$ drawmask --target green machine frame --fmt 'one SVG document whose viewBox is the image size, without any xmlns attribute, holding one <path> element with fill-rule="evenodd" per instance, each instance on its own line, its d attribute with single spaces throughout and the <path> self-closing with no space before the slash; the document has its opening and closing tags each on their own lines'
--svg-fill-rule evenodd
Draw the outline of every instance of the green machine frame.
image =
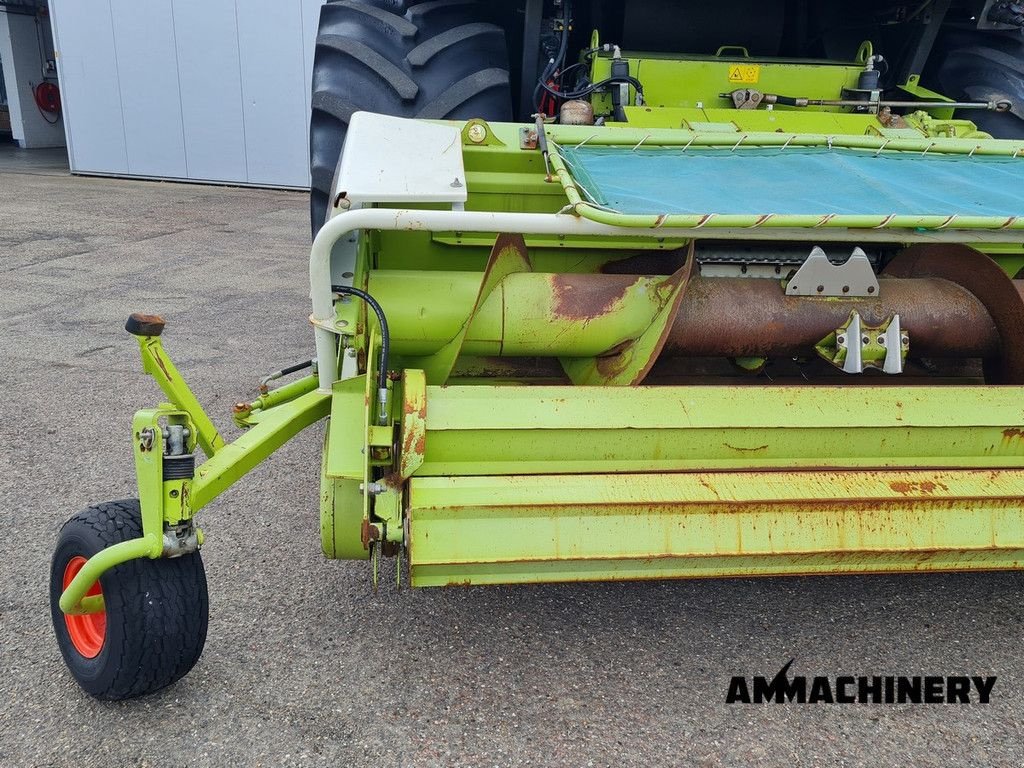
<svg viewBox="0 0 1024 768">
<path fill-rule="evenodd" d="M 709 93 L 728 87 L 735 66 L 797 69 L 811 95 L 854 77 L 862 64 L 757 63 L 727 51 L 702 61 L 634 61 L 656 103 L 628 106 L 629 125 L 583 126 L 489 124 L 480 120 L 444 125 L 458 158 L 463 201 L 453 205 L 427 200 L 358 200 L 340 193 L 310 252 L 316 357 L 314 372 L 235 408 L 234 420 L 247 431 L 226 443 L 161 346 L 162 320 L 133 315 L 144 368 L 158 383 L 168 402 L 136 413 L 132 429 L 144 534 L 92 557 L 59 599 L 65 613 L 90 613 L 103 606 L 86 592 L 103 572 L 131 558 L 175 556 L 203 543 L 194 515 L 304 428 L 327 419 L 321 475 L 321 539 L 327 557 L 371 560 L 376 574 L 381 556 L 402 556 L 413 586 L 739 575 L 1020 568 L 1024 555 L 1024 383 L 1017 374 L 1024 344 L 999 332 L 1024 311 L 1015 277 L 1024 265 L 1024 218 L 911 216 L 741 215 L 626 215 L 592 203 L 559 149 L 570 146 L 704 148 L 843 147 L 859 151 L 1001 156 L 1024 163 L 1024 143 L 993 140 L 938 109 L 916 114 L 895 132 L 870 115 L 838 110 L 741 111 L 702 103 L 701 94 L 669 98 L 678 67 L 695 68 Z M 956 247 L 956 256 L 1002 291 L 999 301 L 978 297 L 997 330 L 979 320 L 985 357 L 996 347 L 1004 359 L 1004 378 L 866 385 L 828 380 L 820 384 L 656 381 L 657 367 L 700 281 L 694 243 L 737 240 L 749 243 L 874 243 L 897 247 Z M 613 275 L 606 267 L 639 254 L 679 257 L 667 274 Z M 887 279 L 937 291 L 950 275 L 923 267 L 942 258 L 915 262 Z M 168 476 L 164 464 L 201 451 L 206 457 L 189 477 Z M 808 297 L 804 304 L 849 315 L 858 299 Z M 376 296 L 390 327 L 385 329 L 348 286 Z M 386 393 L 377 384 L 384 337 L 390 339 Z M 911 80 L 907 94 L 929 97 Z M 594 57 L 595 78 L 609 61 Z"/>
</svg>

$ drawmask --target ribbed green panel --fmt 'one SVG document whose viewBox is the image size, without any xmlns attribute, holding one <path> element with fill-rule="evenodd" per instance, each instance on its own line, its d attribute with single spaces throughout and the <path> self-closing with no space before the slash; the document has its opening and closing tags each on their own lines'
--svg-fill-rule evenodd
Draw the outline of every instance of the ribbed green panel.
<svg viewBox="0 0 1024 768">
<path fill-rule="evenodd" d="M 1019 568 L 1024 556 L 1024 470 L 824 471 L 418 478 L 411 480 L 409 497 L 411 578 L 414 586 L 707 576 Z"/>
<path fill-rule="evenodd" d="M 552 474 L 815 467 L 958 467 L 1024 467 L 1024 388 L 971 386 L 719 387 L 518 387 L 477 385 L 427 388 L 425 460 L 416 475 Z"/>
</svg>

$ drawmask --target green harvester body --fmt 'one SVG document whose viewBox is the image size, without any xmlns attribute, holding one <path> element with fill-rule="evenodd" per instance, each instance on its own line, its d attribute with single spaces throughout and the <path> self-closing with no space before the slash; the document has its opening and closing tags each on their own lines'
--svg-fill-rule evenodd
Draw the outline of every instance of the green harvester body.
<svg viewBox="0 0 1024 768">
<path fill-rule="evenodd" d="M 608 157 L 626 170 L 617 178 L 629 193 L 649 183 L 637 164 L 762 162 L 796 153 L 900 162 L 911 171 L 934 159 L 961 169 L 994 167 L 1024 180 L 1024 142 L 993 139 L 940 107 L 883 123 L 877 113 L 841 107 L 741 109 L 720 94 L 747 86 L 823 99 L 856 85 L 871 47 L 851 63 L 757 60 L 726 50 L 713 57 L 626 56 L 645 89 L 645 104 L 624 107 L 628 122 L 587 125 L 416 122 L 368 115 L 349 130 L 330 218 L 313 243 L 310 264 L 316 355 L 315 371 L 234 410 L 243 435 L 225 444 L 165 352 L 157 329 L 138 333 L 143 360 L 169 402 L 137 414 L 132 428 L 145 535 L 90 559 L 60 600 L 65 612 L 98 610 L 84 594 L 100 573 L 129 558 L 173 555 L 173 536 L 193 536 L 192 516 L 305 427 L 326 420 L 320 495 L 322 551 L 330 558 L 371 560 L 375 580 L 385 562 L 414 586 L 829 573 L 1015 569 L 1024 565 L 1024 324 L 1018 274 L 1024 267 L 1024 218 L 949 209 L 777 210 L 778 199 L 751 199 L 736 185 L 736 210 L 662 208 L 656 195 L 647 209 L 621 206 L 588 164 Z M 882 254 L 875 289 L 830 288 L 828 269 L 810 295 L 795 292 L 800 266 L 783 255 L 828 250 L 836 276 L 853 246 Z M 191 478 L 164 479 L 160 434 L 170 424 L 186 427 L 186 451 L 206 454 Z M 388 142 L 389 130 L 416 136 L 419 165 Z M 907 99 L 941 99 L 911 79 L 903 88 Z M 592 82 L 607 78 L 610 58 L 594 56 Z M 344 289 L 363 290 L 380 304 L 387 328 L 362 298 Z M 592 98 L 597 113 L 608 112 L 605 92 Z M 733 183 L 707 172 L 702 185 Z M 378 375 L 387 335 L 386 378 Z"/>
</svg>

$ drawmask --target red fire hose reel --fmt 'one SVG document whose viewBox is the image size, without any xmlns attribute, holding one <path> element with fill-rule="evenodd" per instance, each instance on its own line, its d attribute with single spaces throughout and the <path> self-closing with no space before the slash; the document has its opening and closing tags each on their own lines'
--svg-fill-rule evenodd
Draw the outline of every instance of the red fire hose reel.
<svg viewBox="0 0 1024 768">
<path fill-rule="evenodd" d="M 61 100 L 59 87 L 56 83 L 49 81 L 45 81 L 36 85 L 33 92 L 36 104 L 42 112 L 50 114 L 58 114 L 61 110 Z"/>
</svg>

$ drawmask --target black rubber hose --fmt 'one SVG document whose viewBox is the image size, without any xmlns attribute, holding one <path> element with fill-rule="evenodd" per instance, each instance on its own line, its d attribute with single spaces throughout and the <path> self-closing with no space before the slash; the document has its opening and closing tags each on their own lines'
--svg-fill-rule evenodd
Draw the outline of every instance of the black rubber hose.
<svg viewBox="0 0 1024 768">
<path fill-rule="evenodd" d="M 583 97 L 602 87 L 616 83 L 627 83 L 633 86 L 643 96 L 643 87 L 641 82 L 634 77 L 630 76 L 621 78 L 611 77 L 593 84 L 576 92 L 568 93 L 555 91 L 545 84 L 541 83 L 539 85 L 550 93 L 564 100 L 569 100 Z"/>
<path fill-rule="evenodd" d="M 357 288 L 349 286 L 332 285 L 331 290 L 337 294 L 354 296 L 364 301 L 373 311 L 376 315 L 381 329 L 382 338 L 381 343 L 380 362 L 378 374 L 378 389 L 387 391 L 389 353 L 390 349 L 390 332 L 385 314 L 381 306 L 370 294 Z"/>
<path fill-rule="evenodd" d="M 546 86 L 547 80 L 553 76 L 563 64 L 568 50 L 569 32 L 571 17 L 571 4 L 569 0 L 565 0 L 563 7 L 563 27 L 560 42 L 559 50 L 555 57 L 548 62 L 539 79 L 534 91 L 534 104 L 536 111 L 540 112 L 539 94 L 542 85 Z M 549 93 L 552 90 L 548 88 Z"/>
<path fill-rule="evenodd" d="M 282 377 L 312 367 L 313 361 L 309 360 L 286 367 L 281 370 L 280 373 Z"/>
</svg>

